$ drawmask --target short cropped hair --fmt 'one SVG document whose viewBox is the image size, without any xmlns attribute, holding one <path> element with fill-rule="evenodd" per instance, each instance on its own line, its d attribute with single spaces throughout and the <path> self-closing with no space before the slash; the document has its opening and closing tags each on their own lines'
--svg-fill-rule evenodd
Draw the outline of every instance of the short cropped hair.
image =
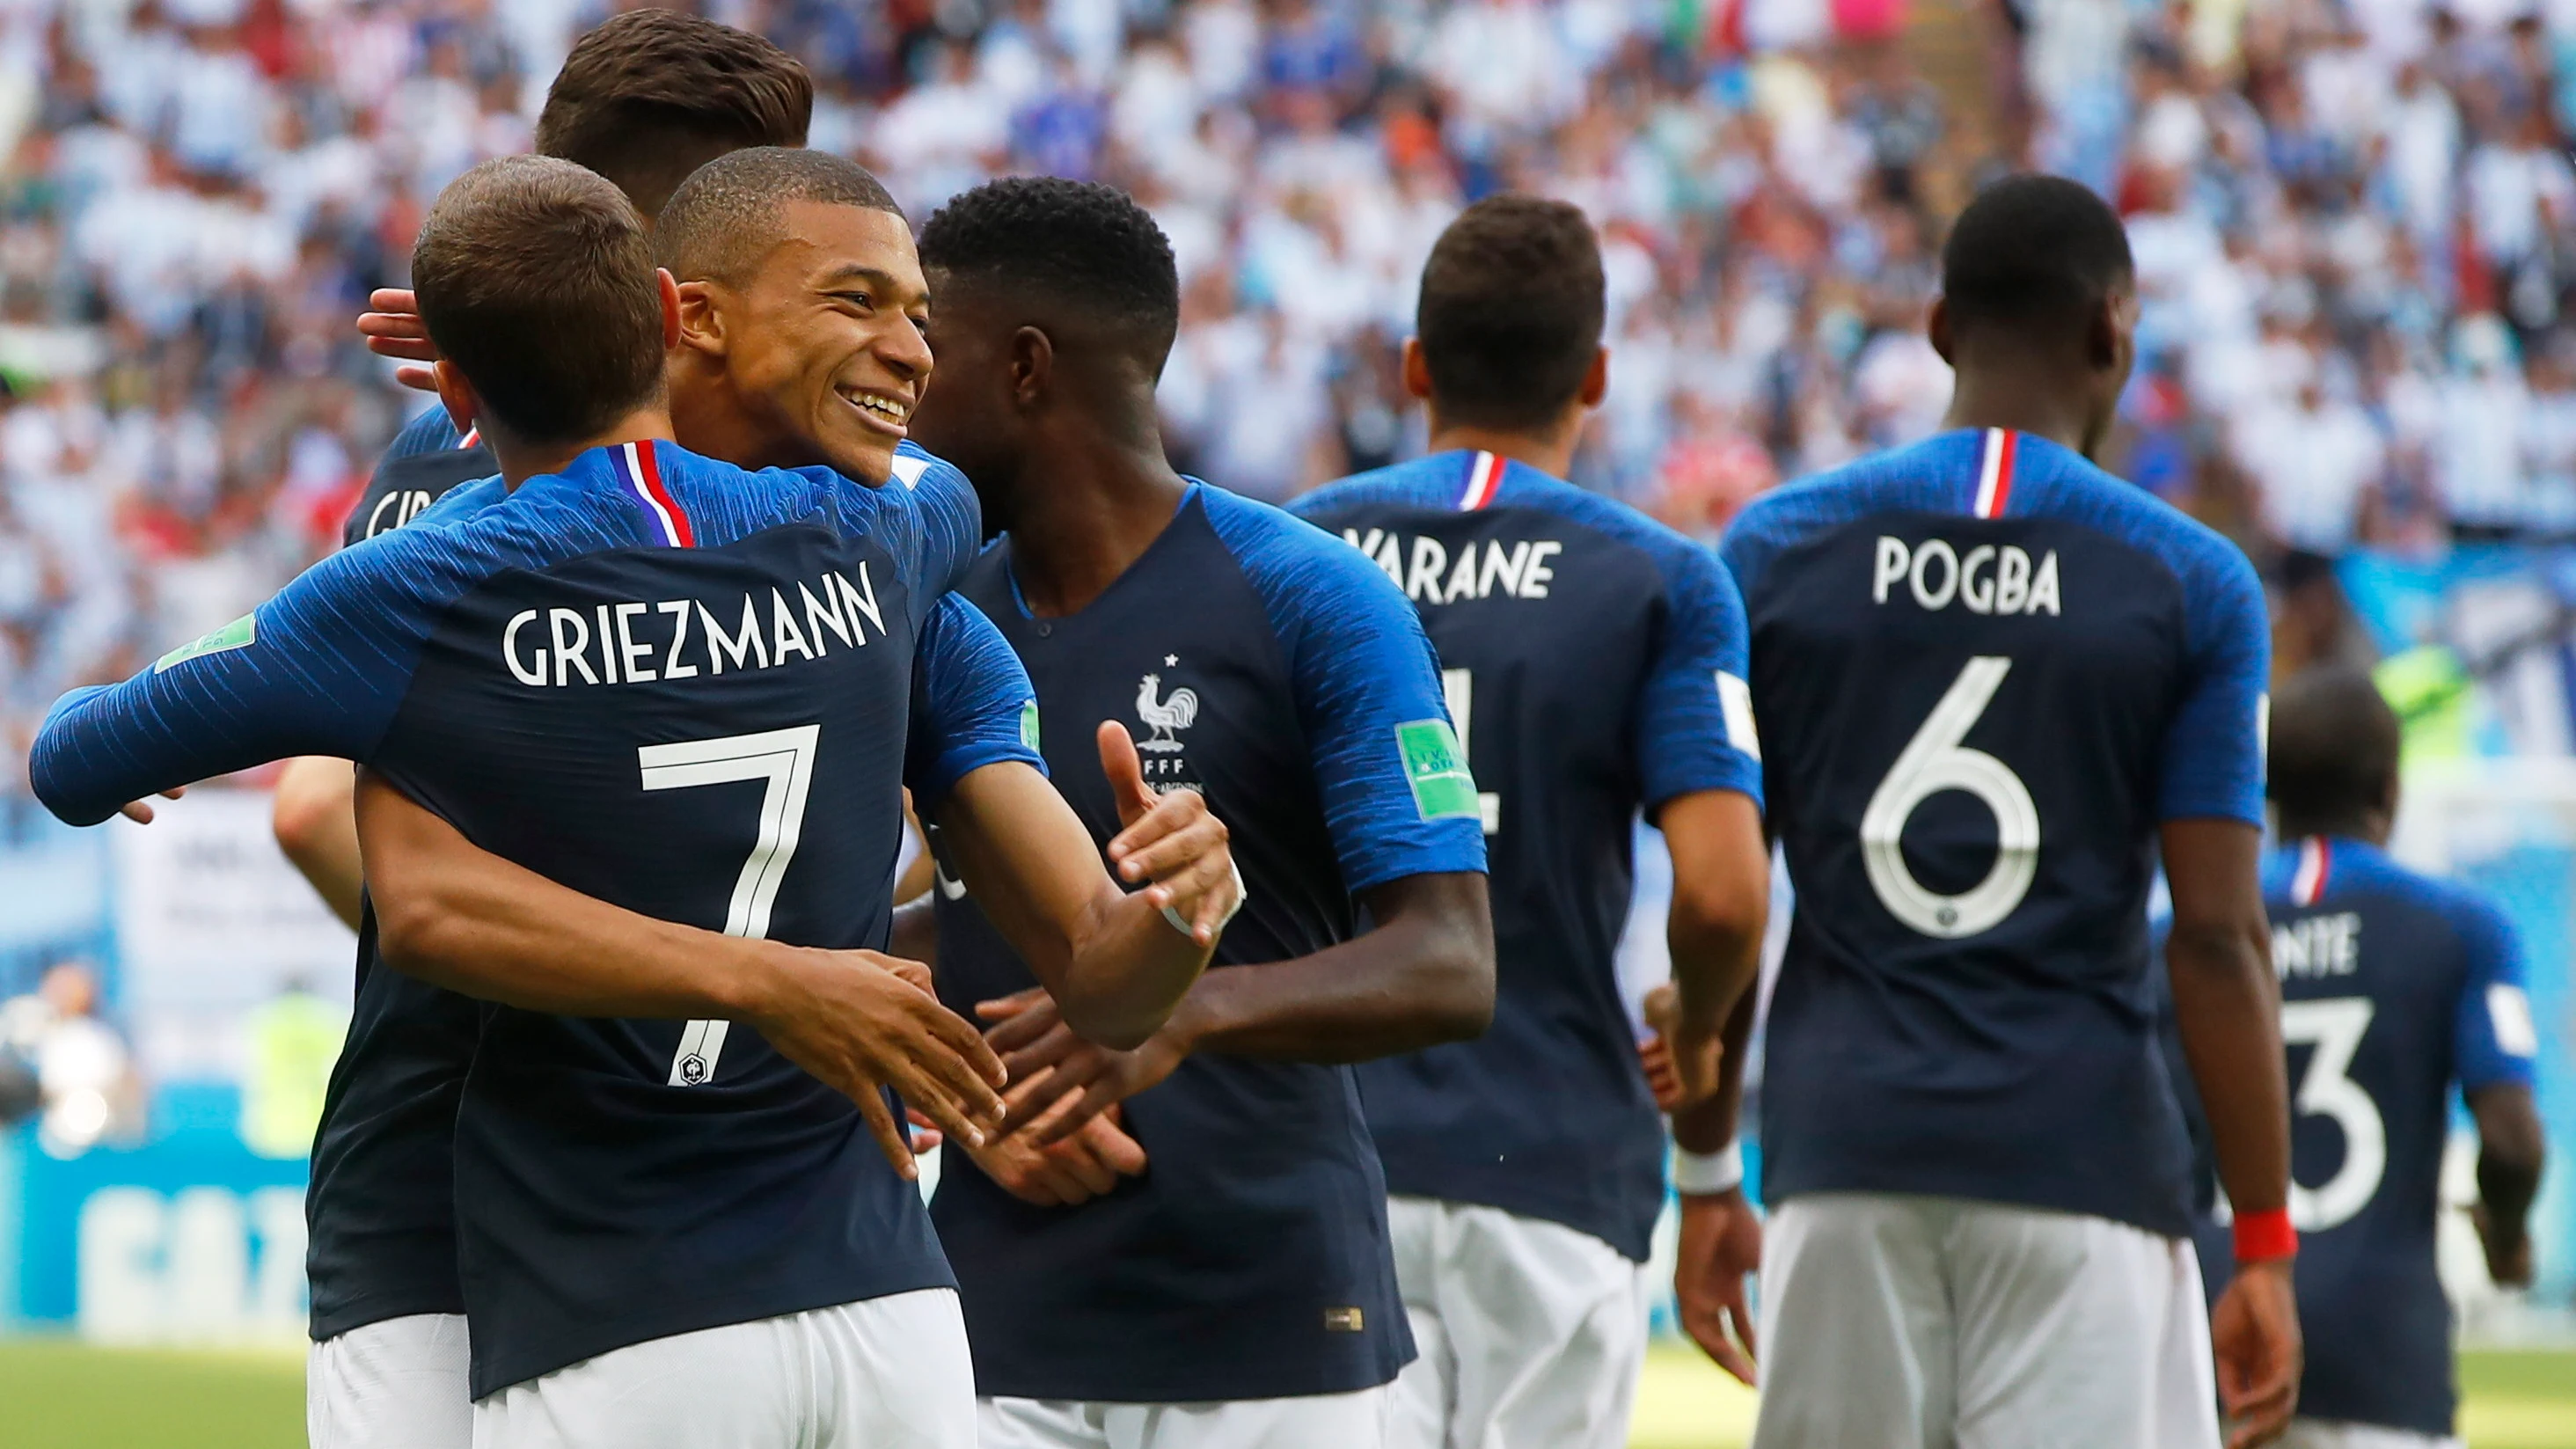
<svg viewBox="0 0 2576 1449">
<path fill-rule="evenodd" d="M 663 362 L 661 297 L 641 217 L 622 192 L 599 176 L 567 161 L 537 155 L 489 160 L 466 172 L 442 192 L 422 224 L 411 262 L 419 313 L 439 353 L 461 370 L 496 423 L 518 439 L 548 443 L 586 440 L 660 395 Z"/>
<path fill-rule="evenodd" d="M 1606 284 L 1595 230 L 1580 209 L 1564 202 L 1509 194 L 1486 197 L 1464 210 L 1438 238 L 1422 273 L 1417 308 L 1416 331 L 1432 381 L 1432 403 L 1444 421 L 1496 428 L 1527 428 L 1552 421 L 1579 392 L 1602 340 Z"/>
<path fill-rule="evenodd" d="M 785 236 L 784 205 L 799 201 L 867 208 L 902 217 L 901 209 L 876 176 L 856 162 L 825 152 L 777 147 L 755 147 L 720 156 L 697 170 L 672 194 L 657 225 L 654 239 L 657 261 L 682 281 L 713 280 L 735 285 L 743 283 Z"/>
<path fill-rule="evenodd" d="M 2080 341 L 2105 297 L 2134 279 L 2134 265 L 2124 227 L 2110 206 L 2084 185 L 2060 176 L 2022 175 L 1998 181 L 1978 194 L 1956 220 L 1942 251 L 1942 285 L 1946 311 L 1954 331 L 1970 331 L 1990 325 L 2008 329 L 2024 340 L 2051 345 Z"/>
<path fill-rule="evenodd" d="M 803 146 L 814 106 L 811 77 L 800 62 L 761 36 L 677 10 L 641 9 L 614 16 L 579 38 L 552 84 L 536 128 L 536 151 L 576 162 L 612 180 L 650 220 L 677 186 L 712 151 L 755 146 Z"/>
<path fill-rule="evenodd" d="M 2320 666 L 2301 672 L 2279 688 L 2270 710 L 2267 791 L 2286 823 L 2332 823 L 2385 803 L 2398 776 L 2403 727 L 2367 672 L 2352 667 Z"/>
<path fill-rule="evenodd" d="M 1178 273 L 1169 241 L 1151 215 L 1127 193 L 1105 184 L 1025 175 L 987 182 L 950 199 L 924 225 L 919 241 L 924 268 L 970 288 L 1002 287 L 1043 303 L 1052 311 L 1073 311 L 1104 327 L 1123 348 L 1157 374 L 1177 334 L 1180 306 Z"/>
</svg>

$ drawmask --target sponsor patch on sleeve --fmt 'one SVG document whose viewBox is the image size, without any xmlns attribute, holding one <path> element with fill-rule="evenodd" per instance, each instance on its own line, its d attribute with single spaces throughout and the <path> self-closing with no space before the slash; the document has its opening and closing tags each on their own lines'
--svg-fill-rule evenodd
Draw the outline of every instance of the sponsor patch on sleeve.
<svg viewBox="0 0 2576 1449">
<path fill-rule="evenodd" d="M 154 665 L 154 672 L 158 674 L 190 659 L 247 647 L 256 641 L 255 615 L 247 614 L 161 656 Z"/>
<path fill-rule="evenodd" d="M 1399 723 L 1395 726 L 1396 740 L 1419 816 L 1425 820 L 1452 818 L 1483 819 L 1476 787 L 1450 723 L 1442 718 Z"/>
<path fill-rule="evenodd" d="M 1040 715 L 1037 701 L 1032 698 L 1024 702 L 1019 715 L 1018 724 L 1019 738 L 1024 748 L 1033 753 L 1041 753 Z"/>
<path fill-rule="evenodd" d="M 1744 679 L 1719 670 L 1716 679 L 1724 725 L 1730 745 L 1758 763 L 1762 756 L 1748 684 Z"/>
</svg>

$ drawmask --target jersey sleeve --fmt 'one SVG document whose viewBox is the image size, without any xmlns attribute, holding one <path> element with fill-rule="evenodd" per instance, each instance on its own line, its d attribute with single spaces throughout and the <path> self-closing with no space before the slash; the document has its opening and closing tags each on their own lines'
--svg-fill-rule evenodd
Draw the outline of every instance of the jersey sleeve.
<svg viewBox="0 0 2576 1449">
<path fill-rule="evenodd" d="M 952 588 L 981 551 L 984 542 L 979 499 L 971 483 L 959 468 L 907 444 L 897 455 L 887 487 L 908 490 L 921 523 L 919 574 L 925 594 L 936 595 Z"/>
<path fill-rule="evenodd" d="M 438 589 L 440 570 L 422 566 L 437 550 L 413 530 L 402 530 L 324 559 L 256 611 L 177 649 L 123 683 L 77 691 L 57 702 L 40 729 L 30 756 L 30 779 L 39 798 L 60 818 L 77 825 L 97 824 L 131 799 L 292 756 L 317 753 L 364 761 L 375 749 L 401 700 L 434 612 L 455 591 Z"/>
<path fill-rule="evenodd" d="M 2180 703 L 2163 742 L 2158 802 L 2159 819 L 2225 818 L 2263 824 L 2264 754 L 2270 661 L 2268 607 L 2251 563 L 2231 545 L 2212 540 L 2207 563 L 2186 576 L 2185 665 Z"/>
<path fill-rule="evenodd" d="M 2471 900 L 2458 914 L 2457 925 L 2467 960 L 2454 1027 L 2454 1072 L 2464 1093 L 2503 1084 L 2533 1085 L 2539 1042 L 2525 984 L 2525 968 L 2520 939 L 2508 920 L 2491 904 Z"/>
<path fill-rule="evenodd" d="M 1355 893 L 1411 875 L 1486 870 L 1479 797 L 1446 710 L 1435 653 L 1411 603 L 1365 555 L 1309 524 L 1226 495 L 1212 495 L 1210 516 L 1261 595 L 1289 661 L 1299 718 L 1346 890 Z"/>
<path fill-rule="evenodd" d="M 1035 695 L 1022 663 L 990 619 L 964 597 L 952 593 L 937 600 L 923 626 L 914 663 L 913 709 L 906 750 L 906 784 L 914 793 L 915 812 L 927 816 L 964 776 L 992 764 L 1014 761 L 1047 771 L 1038 749 Z"/>
<path fill-rule="evenodd" d="M 433 405 L 413 418 L 398 432 L 385 451 L 382 462 L 455 448 L 462 438 L 443 405 Z"/>
<path fill-rule="evenodd" d="M 1660 645 L 1640 694 L 1636 737 L 1643 801 L 1650 815 L 1671 798 L 1698 791 L 1726 790 L 1761 799 L 1760 753 L 1747 682 L 1748 641 L 1745 611 L 1735 586 L 1713 554 L 1687 544 L 1667 567 L 1667 611 Z"/>
</svg>

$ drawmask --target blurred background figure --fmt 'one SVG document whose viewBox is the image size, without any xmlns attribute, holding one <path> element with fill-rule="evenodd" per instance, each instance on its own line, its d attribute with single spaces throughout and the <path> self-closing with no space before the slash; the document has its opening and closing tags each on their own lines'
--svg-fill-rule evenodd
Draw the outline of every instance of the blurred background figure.
<svg viewBox="0 0 2576 1449">
<path fill-rule="evenodd" d="M 129 1136 L 141 1127 L 142 1094 L 124 1040 L 97 1016 L 100 989 L 92 969 L 83 962 L 66 961 L 47 969 L 34 992 L 0 1003 L 0 1047 L 31 1067 L 40 1103 L 39 1140 L 47 1152 L 64 1157 L 77 1155 L 109 1136 Z"/>
</svg>

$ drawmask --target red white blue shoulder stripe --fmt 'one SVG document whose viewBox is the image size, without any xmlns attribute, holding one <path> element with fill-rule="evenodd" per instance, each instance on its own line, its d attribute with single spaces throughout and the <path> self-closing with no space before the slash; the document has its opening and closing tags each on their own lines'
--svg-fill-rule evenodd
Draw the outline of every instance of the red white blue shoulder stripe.
<svg viewBox="0 0 2576 1449">
<path fill-rule="evenodd" d="M 2290 888 L 2292 905 L 2310 907 L 2321 903 L 2332 873 L 2332 852 L 2330 843 L 2323 837 L 2309 837 L 2300 842 Z"/>
<path fill-rule="evenodd" d="M 1505 460 L 1492 452 L 1478 451 L 1473 454 L 1467 481 L 1458 504 L 1458 511 L 1476 511 L 1489 506 L 1499 492 L 1506 469 Z"/>
<path fill-rule="evenodd" d="M 649 439 L 615 445 L 609 449 L 613 467 L 623 488 L 639 503 L 653 532 L 665 546 L 686 548 L 695 546 L 690 520 L 665 486 L 660 476 L 655 442 Z"/>
</svg>

